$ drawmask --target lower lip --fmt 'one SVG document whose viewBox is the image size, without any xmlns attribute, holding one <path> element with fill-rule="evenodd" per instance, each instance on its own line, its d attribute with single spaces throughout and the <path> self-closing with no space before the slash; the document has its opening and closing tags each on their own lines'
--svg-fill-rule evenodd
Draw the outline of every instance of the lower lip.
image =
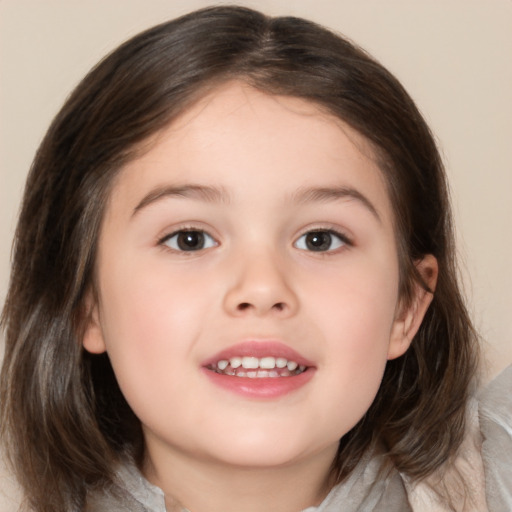
<svg viewBox="0 0 512 512">
<path fill-rule="evenodd" d="M 230 376 L 217 373 L 206 368 L 202 368 L 209 379 L 217 386 L 239 395 L 249 398 L 270 399 L 282 397 L 298 390 L 307 384 L 311 379 L 315 372 L 315 368 L 309 368 L 305 371 L 297 375 L 287 377 L 267 378 L 254 378 Z"/>
</svg>

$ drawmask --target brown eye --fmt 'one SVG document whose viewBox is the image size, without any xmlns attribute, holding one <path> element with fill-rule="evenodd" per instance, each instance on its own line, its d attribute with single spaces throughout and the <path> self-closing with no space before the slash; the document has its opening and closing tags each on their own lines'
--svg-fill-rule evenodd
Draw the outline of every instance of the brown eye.
<svg viewBox="0 0 512 512">
<path fill-rule="evenodd" d="M 316 252 L 323 252 L 332 251 L 339 248 L 348 243 L 345 237 L 330 230 L 314 230 L 306 233 L 299 238 L 295 244 L 298 249 Z"/>
<path fill-rule="evenodd" d="M 172 234 L 163 241 L 163 244 L 177 251 L 187 251 L 185 252 L 197 251 L 216 246 L 217 245 L 213 238 L 203 231 L 197 230 L 181 230 Z"/>
</svg>

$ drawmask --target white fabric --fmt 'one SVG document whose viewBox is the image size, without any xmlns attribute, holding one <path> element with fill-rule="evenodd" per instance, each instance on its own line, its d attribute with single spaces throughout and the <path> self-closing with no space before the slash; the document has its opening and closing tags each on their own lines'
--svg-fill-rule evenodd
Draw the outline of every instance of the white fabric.
<svg viewBox="0 0 512 512">
<path fill-rule="evenodd" d="M 383 460 L 378 457 L 364 458 L 347 479 L 332 490 L 320 506 L 307 508 L 304 512 L 391 512 L 512 512 L 512 365 L 485 389 L 478 401 L 474 400 L 468 408 L 468 432 L 456 458 L 423 481 L 413 483 L 396 471 L 391 471 L 384 477 L 376 478 Z M 177 504 L 166 510 L 163 491 L 149 484 L 135 468 L 124 468 L 119 474 L 130 499 L 136 502 L 137 506 L 115 508 L 115 502 L 102 501 L 102 507 L 93 510 L 154 512 L 186 512 Z"/>
<path fill-rule="evenodd" d="M 319 507 L 308 507 L 305 512 L 512 512 L 512 365 L 489 385 L 470 406 L 468 413 L 469 426 L 466 438 L 455 460 L 451 461 L 430 477 L 418 483 L 413 483 L 396 471 L 391 471 L 383 478 L 377 477 L 382 460 L 378 457 L 367 457 L 357 466 L 348 479 L 334 488 Z M 127 465 L 118 471 L 119 485 L 108 493 L 96 493 L 90 497 L 86 512 L 187 512 L 177 503 L 166 506 L 163 491 L 149 483 L 134 466 Z M 12 494 L 2 502 L 1 512 L 17 512 L 20 497 Z"/>
</svg>

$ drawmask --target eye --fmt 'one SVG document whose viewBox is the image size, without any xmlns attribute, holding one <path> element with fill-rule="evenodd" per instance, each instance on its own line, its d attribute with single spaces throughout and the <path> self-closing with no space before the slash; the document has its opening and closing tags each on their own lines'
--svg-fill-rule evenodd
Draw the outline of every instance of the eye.
<svg viewBox="0 0 512 512">
<path fill-rule="evenodd" d="M 345 245 L 349 245 L 349 240 L 343 235 L 331 230 L 313 230 L 315 231 L 310 231 L 304 234 L 295 242 L 294 246 L 299 249 L 308 251 L 321 252 L 333 251 Z"/>
<path fill-rule="evenodd" d="M 179 230 L 165 237 L 160 243 L 176 251 L 184 251 L 189 252 L 194 251 L 198 251 L 216 246 L 217 242 L 209 235 L 205 232 L 200 230 Z"/>
</svg>

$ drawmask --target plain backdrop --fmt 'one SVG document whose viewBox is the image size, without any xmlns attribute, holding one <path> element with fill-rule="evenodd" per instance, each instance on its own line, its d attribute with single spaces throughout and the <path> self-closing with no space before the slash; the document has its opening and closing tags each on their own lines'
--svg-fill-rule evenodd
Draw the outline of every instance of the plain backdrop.
<svg viewBox="0 0 512 512">
<path fill-rule="evenodd" d="M 348 36 L 370 52 L 398 77 L 415 100 L 438 138 L 450 180 L 463 278 L 470 309 L 483 339 L 488 379 L 512 361 L 512 0 L 251 0 L 238 2 L 274 15 L 289 14 L 310 18 Z M 0 306 L 3 302 L 8 284 L 10 249 L 25 178 L 35 151 L 50 122 L 69 93 L 92 65 L 121 42 L 145 28 L 212 3 L 199 0 L 0 0 Z M 3 503 L 0 495 L 0 512 L 15 510 L 8 498 Z"/>
</svg>

